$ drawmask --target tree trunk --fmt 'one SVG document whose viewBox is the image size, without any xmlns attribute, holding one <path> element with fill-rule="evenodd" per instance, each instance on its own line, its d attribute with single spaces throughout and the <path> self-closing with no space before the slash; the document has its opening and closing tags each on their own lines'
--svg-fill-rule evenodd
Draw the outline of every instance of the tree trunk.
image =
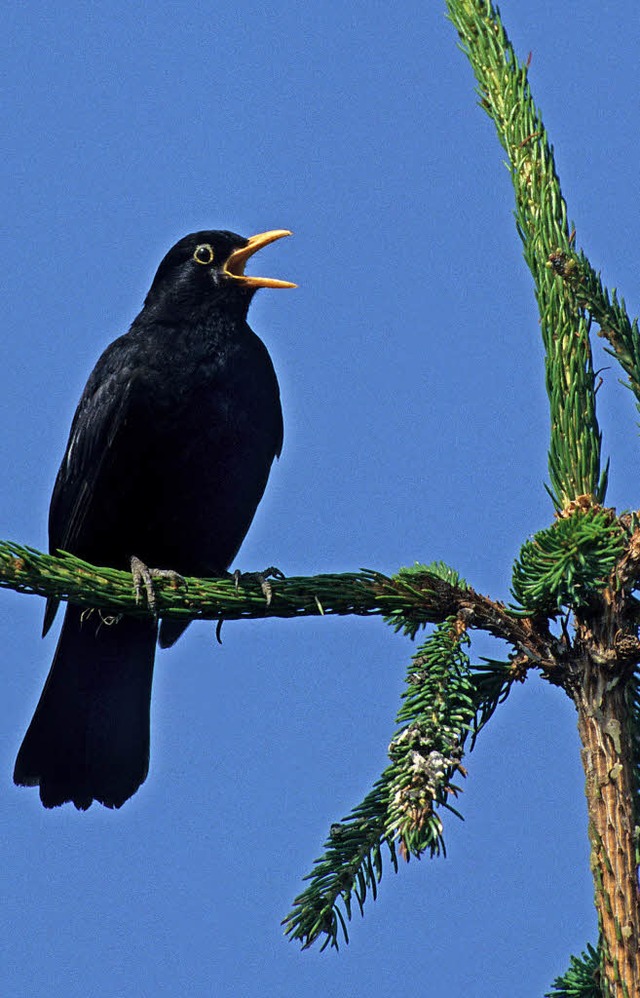
<svg viewBox="0 0 640 998">
<path fill-rule="evenodd" d="M 604 979 L 601 983 L 603 994 L 616 998 L 640 998 L 640 905 L 636 851 L 637 839 L 634 806 L 637 794 L 634 763 L 634 742 L 632 732 L 634 708 L 632 678 L 610 670 L 604 662 L 595 662 L 591 654 L 585 654 L 572 693 L 578 712 L 578 728 L 582 745 L 581 755 L 585 772 L 591 851 L 591 868 L 594 876 L 596 908 L 598 912 Z"/>
</svg>

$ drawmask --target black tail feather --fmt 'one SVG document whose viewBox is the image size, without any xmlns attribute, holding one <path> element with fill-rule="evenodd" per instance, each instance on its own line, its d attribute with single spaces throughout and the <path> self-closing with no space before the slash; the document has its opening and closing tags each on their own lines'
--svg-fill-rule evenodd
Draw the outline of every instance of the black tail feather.
<svg viewBox="0 0 640 998">
<path fill-rule="evenodd" d="M 83 617 L 83 608 L 68 604 L 54 659 L 41 697 L 18 754 L 14 772 L 14 782 L 19 785 L 38 786 L 44 807 L 54 807 L 71 800 L 78 809 L 87 809 L 94 799 L 108 807 L 117 808 L 133 795 L 146 778 L 149 764 L 150 702 L 157 627 L 155 623 L 125 616 L 111 623 L 104 622 L 96 612 Z"/>
</svg>

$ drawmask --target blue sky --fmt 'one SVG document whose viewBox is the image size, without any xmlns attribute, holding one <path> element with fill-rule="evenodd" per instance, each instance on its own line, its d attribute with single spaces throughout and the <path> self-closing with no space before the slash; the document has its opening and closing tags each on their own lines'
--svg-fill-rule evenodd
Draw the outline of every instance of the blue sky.
<svg viewBox="0 0 640 998">
<path fill-rule="evenodd" d="M 5 313 L 0 380 L 1 537 L 45 548 L 49 495 L 79 394 L 98 354 L 134 318 L 165 249 L 188 231 L 217 226 L 247 234 L 283 226 L 296 233 L 261 257 L 270 274 L 298 282 L 293 292 L 260 291 L 249 319 L 268 345 L 280 378 L 285 416 L 285 449 L 237 563 L 245 571 L 276 562 L 289 575 L 372 567 L 388 573 L 415 561 L 446 560 L 482 592 L 508 599 L 511 564 L 525 538 L 552 518 L 544 487 L 548 420 L 536 310 L 513 223 L 511 187 L 492 125 L 475 103 L 473 78 L 441 4 L 325 3 L 113 4 L 21 4 L 4 11 L 1 45 L 4 68 L 1 267 Z M 365 996 L 425 995 L 540 996 L 596 931 L 575 720 L 572 704 L 535 678 L 515 691 L 477 743 L 460 805 L 466 821 L 446 820 L 447 858 L 385 872 L 378 901 L 351 924 L 351 944 L 339 953 L 300 952 L 279 927 L 330 827 L 358 803 L 384 766 L 411 644 L 376 620 L 330 619 L 228 623 L 219 649 L 210 626 L 197 624 L 172 650 L 158 654 L 152 716 L 152 761 L 148 782 L 120 811 L 42 810 L 35 792 L 12 787 L 13 760 L 48 668 L 57 636 L 40 641 L 42 600 L 3 591 L 0 595 L 4 688 L 0 711 L 0 839 L 3 851 L 0 926 L 3 971 L 10 996 Z M 549 133 L 578 243 L 637 312 L 639 91 L 637 57 L 640 27 L 635 5 L 587 1 L 571 7 L 504 0 L 502 16 L 521 57 L 532 51 L 531 83 Z M 604 382 L 597 398 L 612 470 L 608 501 L 619 508 L 637 507 L 637 434 L 632 399 L 598 347 Z M 500 653 L 488 640 L 477 639 L 473 656 Z"/>
</svg>

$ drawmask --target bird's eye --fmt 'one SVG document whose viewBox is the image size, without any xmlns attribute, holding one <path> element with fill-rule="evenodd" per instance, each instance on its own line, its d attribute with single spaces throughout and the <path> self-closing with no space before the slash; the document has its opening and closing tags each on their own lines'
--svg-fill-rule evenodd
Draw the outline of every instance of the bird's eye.
<svg viewBox="0 0 640 998">
<path fill-rule="evenodd" d="M 214 259 L 214 251 L 210 244 L 202 244 L 197 246 L 193 254 L 193 259 L 200 264 L 205 265 L 210 265 Z"/>
</svg>

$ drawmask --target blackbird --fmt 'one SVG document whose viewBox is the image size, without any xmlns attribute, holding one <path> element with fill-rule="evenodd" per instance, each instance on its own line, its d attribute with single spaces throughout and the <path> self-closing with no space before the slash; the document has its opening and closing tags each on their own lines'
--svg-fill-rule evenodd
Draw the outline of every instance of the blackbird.
<svg viewBox="0 0 640 998">
<path fill-rule="evenodd" d="M 267 349 L 246 323 L 247 310 L 258 287 L 296 287 L 290 282 L 245 275 L 245 262 L 260 248 L 291 233 L 275 229 L 247 239 L 228 231 L 201 231 L 185 236 L 169 251 L 160 264 L 141 311 L 128 332 L 107 347 L 90 375 L 73 420 L 66 450 L 54 487 L 49 514 L 50 551 L 66 550 L 94 564 L 128 570 L 132 564 L 168 568 L 185 576 L 223 576 L 241 545 L 265 488 L 272 463 L 282 450 L 283 426 L 278 383 Z M 144 782 L 149 767 L 150 705 L 156 637 L 161 648 L 172 644 L 187 626 L 182 622 L 122 616 L 113 620 L 68 603 L 51 670 L 15 763 L 15 784 L 39 787 L 41 801 L 48 809 L 69 801 L 84 811 L 94 801 L 118 809 Z M 52 625 L 58 601 L 48 600 L 43 633 Z"/>
</svg>

